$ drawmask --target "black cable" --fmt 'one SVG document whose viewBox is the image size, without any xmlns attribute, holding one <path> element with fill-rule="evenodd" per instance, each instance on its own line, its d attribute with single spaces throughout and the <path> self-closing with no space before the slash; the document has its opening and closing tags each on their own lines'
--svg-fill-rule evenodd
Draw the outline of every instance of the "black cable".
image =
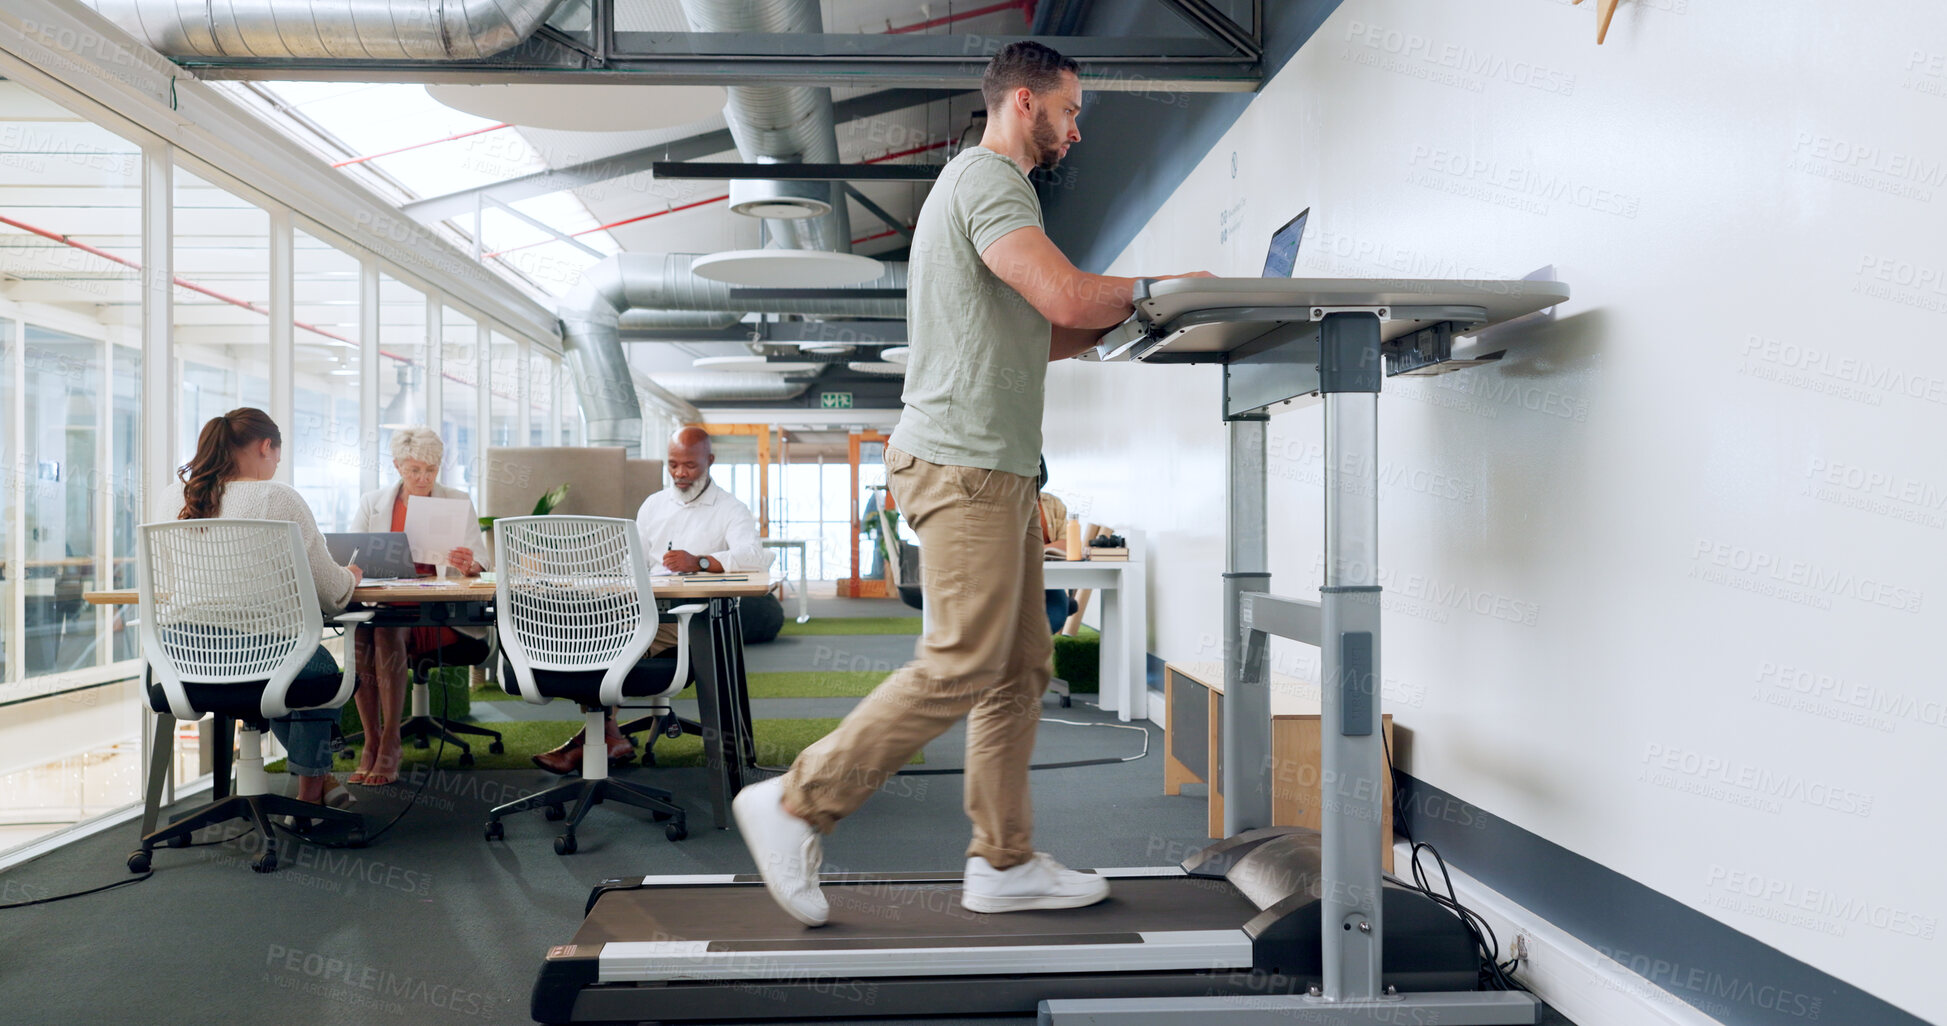
<svg viewBox="0 0 1947 1026">
<path fill-rule="evenodd" d="M 1481 960 L 1477 985 L 1484 990 L 1528 990 L 1513 974 L 1519 963 L 1519 957 L 1502 962 L 1499 956 L 1498 936 L 1484 918 L 1459 902 L 1443 857 L 1432 845 L 1424 842 L 1415 842 L 1412 846 L 1411 867 L 1414 881 L 1408 882 L 1393 876 L 1386 877 L 1391 881 L 1419 892 L 1460 919 L 1471 936 Z M 1444 894 L 1434 890 L 1420 860 L 1421 849 L 1431 853 L 1440 871 L 1446 890 Z"/>
<path fill-rule="evenodd" d="M 358 844 L 338 843 L 318 840 L 281 824 L 276 825 L 278 831 L 301 843 L 324 849 L 348 850 L 368 847 L 396 826 L 416 805 L 417 801 L 438 770 L 443 755 L 447 737 L 445 731 L 441 728 L 438 746 L 431 761 L 431 769 L 419 783 L 405 805 L 393 818 L 377 831 L 364 837 Z M 450 709 L 450 697 L 442 687 L 440 713 L 433 718 L 437 726 Z M 443 648 L 435 648 L 434 676 L 446 668 L 443 659 Z M 367 745 L 376 731 L 366 724 Z M 401 753 L 401 770 L 403 767 L 403 747 Z"/>
<path fill-rule="evenodd" d="M 145 881 L 154 875 L 153 869 L 148 869 L 137 875 L 124 878 L 108 884 L 84 890 L 41 898 L 4 904 L 0 904 L 0 911 L 22 908 L 51 903 L 96 893 Z"/>
<path fill-rule="evenodd" d="M 1404 789 L 1400 786 L 1399 775 L 1390 748 L 1389 737 L 1382 728 L 1381 735 L 1385 755 L 1388 777 L 1391 786 L 1394 832 L 1409 842 L 1413 840 L 1406 816 L 1407 808 L 1404 797 Z"/>
</svg>

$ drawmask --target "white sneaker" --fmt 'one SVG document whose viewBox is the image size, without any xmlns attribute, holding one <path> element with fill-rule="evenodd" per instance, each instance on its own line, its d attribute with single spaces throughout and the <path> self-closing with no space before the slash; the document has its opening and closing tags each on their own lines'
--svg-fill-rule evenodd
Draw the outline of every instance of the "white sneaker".
<svg viewBox="0 0 1947 1026">
<path fill-rule="evenodd" d="M 810 825 L 782 808 L 783 778 L 773 778 L 742 789 L 732 801 L 733 816 L 771 896 L 789 915 L 808 926 L 823 926 L 829 918 L 829 905 L 819 889 L 818 877 L 822 859 L 821 837 Z"/>
<path fill-rule="evenodd" d="M 1005 870 L 996 870 L 985 857 L 975 856 L 968 860 L 964 876 L 962 906 L 974 912 L 989 913 L 1039 909 L 1060 909 L 1086 906 L 1102 901 L 1110 894 L 1107 880 L 1095 874 L 1070 870 L 1045 853 L 1037 852 L 1032 860 Z"/>
</svg>

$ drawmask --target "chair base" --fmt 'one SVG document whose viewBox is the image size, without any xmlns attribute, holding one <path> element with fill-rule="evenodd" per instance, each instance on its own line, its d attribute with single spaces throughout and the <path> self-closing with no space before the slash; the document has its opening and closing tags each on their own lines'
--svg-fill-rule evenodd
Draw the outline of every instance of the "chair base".
<svg viewBox="0 0 1947 1026">
<path fill-rule="evenodd" d="M 576 830 L 590 810 L 607 800 L 651 811 L 658 821 L 666 821 L 665 834 L 673 842 L 687 837 L 686 814 L 673 803 L 671 792 L 604 777 L 568 781 L 539 793 L 496 807 L 490 811 L 484 834 L 489 841 L 504 839 L 503 816 L 543 808 L 549 820 L 568 819 L 564 831 L 555 841 L 556 854 L 573 854 L 577 849 Z M 573 802 L 573 812 L 564 811 L 563 806 Z"/>
<path fill-rule="evenodd" d="M 685 734 L 702 737 L 703 729 L 699 721 L 681 717 L 672 710 L 665 709 L 628 722 L 619 726 L 619 731 L 633 742 L 637 733 L 647 732 L 649 736 L 646 742 L 640 742 L 642 749 L 641 764 L 650 767 L 657 765 L 654 753 L 654 745 L 659 738 L 667 737 L 673 739 Z"/>
<path fill-rule="evenodd" d="M 171 823 L 142 837 L 139 848 L 130 854 L 127 863 L 131 872 L 139 873 L 149 871 L 153 850 L 158 846 L 183 847 L 189 844 L 194 831 L 236 820 L 252 824 L 264 840 L 262 850 L 251 862 L 251 868 L 260 874 L 274 871 L 278 864 L 276 831 L 271 816 L 288 816 L 299 822 L 328 822 L 345 824 L 351 828 L 350 847 L 363 847 L 365 818 L 358 814 L 277 794 L 229 795 L 174 819 Z"/>
<path fill-rule="evenodd" d="M 488 749 L 492 754 L 500 754 L 505 751 L 502 735 L 496 731 L 453 720 L 431 716 L 414 716 L 400 725 L 402 744 L 409 741 L 420 749 L 429 748 L 431 739 L 437 738 L 460 749 L 458 766 L 469 767 L 474 763 L 470 745 L 458 735 L 464 735 L 491 738 Z M 342 742 L 347 748 L 364 744 L 365 735 L 363 731 L 343 736 Z"/>
</svg>

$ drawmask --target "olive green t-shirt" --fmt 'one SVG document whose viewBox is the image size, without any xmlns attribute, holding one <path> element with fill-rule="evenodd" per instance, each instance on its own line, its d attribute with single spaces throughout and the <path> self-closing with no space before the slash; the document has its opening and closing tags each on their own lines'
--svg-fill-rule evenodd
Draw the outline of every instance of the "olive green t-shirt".
<svg viewBox="0 0 1947 1026">
<path fill-rule="evenodd" d="M 1051 324 L 1029 302 L 985 265 L 979 255 L 994 242 L 1019 228 L 1043 225 L 1039 199 L 1016 163 L 991 150 L 973 146 L 946 164 L 922 207 L 914 231 L 908 275 L 908 325 L 910 349 L 902 397 L 905 408 L 888 444 L 931 463 L 990 469 L 1031 477 L 1038 474 L 1046 371 L 1050 352 Z"/>
</svg>

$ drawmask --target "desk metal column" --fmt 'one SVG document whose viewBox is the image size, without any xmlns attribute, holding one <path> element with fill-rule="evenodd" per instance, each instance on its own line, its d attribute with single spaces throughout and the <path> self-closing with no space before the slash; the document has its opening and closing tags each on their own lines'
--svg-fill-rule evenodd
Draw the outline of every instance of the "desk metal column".
<svg viewBox="0 0 1947 1026">
<path fill-rule="evenodd" d="M 1381 996 L 1381 859 L 1384 761 L 1379 702 L 1380 605 L 1376 574 L 1377 542 L 1377 400 L 1383 378 L 1380 323 L 1375 313 L 1327 313 L 1320 331 L 1320 371 L 1325 423 L 1325 573 L 1321 596 L 1321 772 L 1323 988 L 1326 1001 L 1371 1000 Z"/>
<path fill-rule="evenodd" d="M 1227 411 L 1227 514 L 1223 641 L 1225 686 L 1222 742 L 1225 836 L 1233 837 L 1249 829 L 1271 826 L 1273 805 L 1268 768 L 1271 752 L 1271 704 L 1263 645 L 1246 645 L 1242 607 L 1244 594 L 1269 590 L 1265 459 L 1268 416 L 1261 411 L 1230 418 Z"/>
</svg>

